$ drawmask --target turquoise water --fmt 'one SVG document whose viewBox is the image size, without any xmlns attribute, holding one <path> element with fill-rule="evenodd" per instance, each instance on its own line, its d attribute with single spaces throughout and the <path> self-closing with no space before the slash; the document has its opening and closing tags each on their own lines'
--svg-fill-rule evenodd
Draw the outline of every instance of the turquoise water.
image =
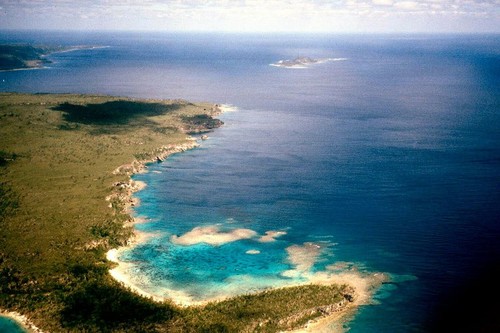
<svg viewBox="0 0 500 333">
<path fill-rule="evenodd" d="M 375 304 L 363 307 L 347 326 L 350 332 L 426 332 L 448 320 L 443 309 L 452 308 L 449 295 L 464 294 L 468 281 L 480 279 L 500 262 L 500 217 L 499 73 L 500 41 L 497 35 L 452 36 L 331 36 L 183 35 L 149 34 L 1 34 L 3 40 L 63 41 L 68 44 L 96 44 L 110 47 L 53 55 L 51 69 L 0 73 L 1 91 L 85 92 L 157 98 L 175 98 L 233 104 L 238 110 L 223 115 L 224 124 L 196 149 L 169 157 L 164 163 L 151 165 L 148 173 L 134 176 L 149 186 L 137 195 L 141 202 L 135 213 L 149 221 L 136 227 L 155 236 L 120 257 L 131 264 L 131 274 L 143 288 L 159 294 L 179 289 L 197 299 L 240 290 L 253 290 L 307 279 L 311 274 L 327 270 L 331 265 L 342 261 L 344 269 L 389 273 L 394 279 L 375 295 Z M 279 60 L 294 58 L 297 54 L 320 58 L 347 58 L 343 60 L 316 65 L 306 69 L 285 69 L 268 65 Z M 226 238 L 237 235 L 241 239 L 223 244 L 198 243 L 188 246 L 177 243 L 199 227 Z M 460 325 L 485 321 L 471 308 Z M 258 241 L 268 231 L 283 232 L 273 243 Z M 303 253 L 301 266 L 289 256 L 291 251 Z M 497 295 L 495 285 L 488 285 L 488 294 Z"/>
<path fill-rule="evenodd" d="M 5 333 L 26 333 L 26 330 L 25 330 L 13 320 L 10 318 L 2 316 L 0 316 L 0 332 Z"/>
</svg>

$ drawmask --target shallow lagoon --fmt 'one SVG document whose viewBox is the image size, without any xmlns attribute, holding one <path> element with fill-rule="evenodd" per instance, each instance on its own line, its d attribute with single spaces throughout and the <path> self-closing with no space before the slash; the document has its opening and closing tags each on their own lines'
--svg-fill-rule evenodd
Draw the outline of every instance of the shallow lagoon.
<svg viewBox="0 0 500 333">
<path fill-rule="evenodd" d="M 0 332 L 7 333 L 26 333 L 26 330 L 15 321 L 12 319 L 8 317 L 0 316 Z"/>
</svg>

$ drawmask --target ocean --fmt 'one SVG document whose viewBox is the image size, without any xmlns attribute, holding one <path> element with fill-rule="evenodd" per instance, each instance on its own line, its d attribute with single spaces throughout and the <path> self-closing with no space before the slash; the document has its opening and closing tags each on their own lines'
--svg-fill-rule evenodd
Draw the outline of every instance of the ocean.
<svg viewBox="0 0 500 333">
<path fill-rule="evenodd" d="M 120 254 L 120 259 L 130 264 L 129 273 L 144 290 L 160 295 L 171 290 L 181 291 L 195 300 L 305 281 L 290 259 L 289 247 L 317 246 L 312 263 L 303 269 L 310 273 L 321 272 L 334 266 L 343 271 L 389 274 L 391 281 L 381 287 L 370 304 L 362 307 L 343 327 L 350 332 L 429 332 L 443 323 L 451 324 L 449 311 L 464 315 L 464 322 L 484 323 L 484 309 L 475 311 L 488 297 L 499 293 L 490 275 L 500 264 L 500 93 L 500 35 L 273 35 L 130 33 L 95 32 L 87 33 L 2 31 L 0 42 L 28 42 L 37 44 L 92 45 L 106 47 L 53 54 L 47 69 L 0 72 L 0 91 L 106 94 L 141 98 L 181 98 L 193 101 L 209 101 L 231 106 L 232 110 L 220 115 L 225 125 L 211 133 L 196 149 L 169 157 L 164 163 L 149 165 L 148 172 L 133 177 L 147 183 L 146 189 L 136 194 L 141 202 L 134 215 L 147 221 L 136 228 L 152 235 L 146 242 Z M 222 244 L 180 244 L 179 240 L 194 230 L 211 230 L 227 236 L 242 236 Z M 300 68 L 279 68 L 270 64 L 300 56 L 337 59 Z M 278 231 L 273 242 L 260 242 L 257 237 Z M 463 307 L 458 308 L 454 298 L 462 294 Z"/>
<path fill-rule="evenodd" d="M 3 316 L 0 315 L 0 332 L 5 333 L 26 333 L 26 330 L 22 327 L 14 320 L 9 317 Z"/>
</svg>

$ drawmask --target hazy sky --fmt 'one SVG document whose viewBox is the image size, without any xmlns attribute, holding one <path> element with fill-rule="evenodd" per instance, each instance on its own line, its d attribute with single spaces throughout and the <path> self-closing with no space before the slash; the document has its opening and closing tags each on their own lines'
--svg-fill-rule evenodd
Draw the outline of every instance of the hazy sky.
<svg viewBox="0 0 500 333">
<path fill-rule="evenodd" d="M 201 31 L 268 32 L 390 32 L 500 32 L 500 0 L 417 0 L 413 1 L 383 0 L 188 0 L 144 0 L 140 1 L 124 0 L 0 0 L 0 29 L 12 28 L 23 29 L 131 30 L 188 31 Z"/>
</svg>

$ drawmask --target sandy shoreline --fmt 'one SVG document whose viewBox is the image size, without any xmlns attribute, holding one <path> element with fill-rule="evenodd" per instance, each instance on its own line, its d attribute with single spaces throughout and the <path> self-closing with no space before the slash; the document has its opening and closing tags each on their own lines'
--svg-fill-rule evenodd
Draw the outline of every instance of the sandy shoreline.
<svg viewBox="0 0 500 333">
<path fill-rule="evenodd" d="M 159 297 L 144 290 L 132 282 L 129 275 L 126 273 L 131 264 L 119 260 L 120 253 L 134 247 L 136 245 L 144 242 L 155 235 L 138 231 L 134 226 L 146 222 L 142 219 L 133 217 L 133 208 L 140 204 L 137 198 L 132 197 L 137 192 L 148 186 L 144 182 L 132 180 L 132 176 L 138 173 L 147 172 L 147 164 L 157 162 L 161 162 L 171 155 L 193 149 L 199 146 L 195 138 L 189 137 L 189 141 L 182 144 L 161 146 L 159 151 L 153 159 L 140 161 L 135 160 L 129 164 L 121 165 L 112 172 L 115 174 L 125 174 L 129 176 L 128 182 L 114 184 L 116 189 L 126 190 L 122 193 L 116 191 L 107 197 L 106 201 L 117 199 L 124 203 L 124 212 L 130 216 L 130 221 L 123 225 L 126 227 L 131 226 L 133 229 L 133 235 L 127 242 L 126 246 L 109 250 L 106 254 L 107 260 L 116 263 L 116 267 L 109 270 L 110 275 L 116 280 L 128 288 L 140 295 L 151 299 L 158 302 L 162 302 L 168 299 L 165 297 Z M 190 297 L 181 292 L 172 290 L 168 292 L 170 300 L 179 305 L 187 305 L 200 304 L 192 301 Z M 222 113 L 236 110 L 236 108 L 230 105 L 225 105 L 215 104 L 212 109 L 214 117 Z"/>
<path fill-rule="evenodd" d="M 31 322 L 29 318 L 17 312 L 11 311 L 7 311 L 0 309 L 0 316 L 8 317 L 16 322 L 29 333 L 45 333 L 41 329 L 37 327 Z"/>
<path fill-rule="evenodd" d="M 292 333 L 318 333 L 322 332 L 335 333 L 346 332 L 342 324 L 349 321 L 350 317 L 355 315 L 357 307 L 370 304 L 373 294 L 380 286 L 384 282 L 388 280 L 387 275 L 382 273 L 376 273 L 368 275 L 364 275 L 357 272 L 346 272 L 344 273 L 336 273 L 332 274 L 324 273 L 317 273 L 311 280 L 312 284 L 329 285 L 333 284 L 342 285 L 348 285 L 354 289 L 354 298 L 352 302 L 348 303 L 341 309 L 326 316 L 310 321 L 302 328 L 290 331 Z"/>
<path fill-rule="evenodd" d="M 126 190 L 122 193 L 115 192 L 106 198 L 107 202 L 113 199 L 117 199 L 124 203 L 124 212 L 130 216 L 130 221 L 124 224 L 124 227 L 132 226 L 133 230 L 133 235 L 127 242 L 126 246 L 109 250 L 106 254 L 107 260 L 116 263 L 116 267 L 109 270 L 110 275 L 116 280 L 128 288 L 140 295 L 154 300 L 161 303 L 166 298 L 159 297 L 145 291 L 132 282 L 126 271 L 132 265 L 119 260 L 120 253 L 142 243 L 155 235 L 138 231 L 134 226 L 146 221 L 132 216 L 133 207 L 140 205 L 138 199 L 133 197 L 134 193 L 144 189 L 147 185 L 143 182 L 131 180 L 131 176 L 141 172 L 145 172 L 147 164 L 162 160 L 173 154 L 193 149 L 199 146 L 195 139 L 191 137 L 191 142 L 177 145 L 170 145 L 161 147 L 161 150 L 153 159 L 145 161 L 138 161 L 136 160 L 129 164 L 123 165 L 112 171 L 116 174 L 123 173 L 129 176 L 128 182 L 114 184 L 117 188 Z"/>
<path fill-rule="evenodd" d="M 296 269 L 284 272 L 283 275 L 289 274 L 293 276 L 297 274 L 307 278 L 307 282 L 283 285 L 276 288 L 284 288 L 310 284 L 330 285 L 334 284 L 351 286 L 353 293 L 353 300 L 341 306 L 338 310 L 307 323 L 304 328 L 289 332 L 318 332 L 326 328 L 332 333 L 331 327 L 332 323 L 340 323 L 355 312 L 358 307 L 369 303 L 374 292 L 388 278 L 383 274 L 362 274 L 356 270 L 344 272 L 336 272 L 330 271 L 314 273 L 305 272 L 311 264 L 306 260 L 315 260 L 319 252 L 310 250 L 316 250 L 315 246 L 306 243 L 302 246 L 294 245 L 287 249 L 291 262 L 295 265 Z M 167 296 L 159 296 L 145 290 L 135 283 L 128 272 L 134 265 L 119 260 L 120 253 L 146 241 L 157 234 L 141 232 L 134 228 L 132 238 L 128 241 L 126 246 L 109 250 L 106 255 L 107 260 L 116 263 L 116 267 L 109 270 L 110 275 L 116 280 L 139 295 L 146 297 L 158 302 L 170 301 L 179 306 L 201 306 L 211 302 L 224 300 L 234 295 L 222 295 L 218 297 L 202 300 L 193 300 L 191 296 L 180 290 L 161 289 L 161 294 Z M 158 161 L 162 161 L 171 154 L 185 151 L 197 147 L 198 143 L 192 138 L 192 142 L 179 145 L 162 147 L 162 153 L 150 161 L 135 161 L 130 164 L 124 165 L 116 169 L 113 173 L 125 173 L 130 177 L 134 174 L 145 171 L 147 163 Z M 132 209 L 140 204 L 137 199 L 133 197 L 134 193 L 144 188 L 146 184 L 130 179 L 125 185 L 126 190 L 125 195 L 120 198 L 125 204 L 125 212 L 131 216 L 131 220 L 125 226 L 133 226 L 145 222 L 141 219 L 132 217 Z M 213 240 L 212 237 L 217 236 L 228 238 L 229 234 L 220 232 L 212 227 L 200 227 L 192 230 L 188 235 L 193 234 L 204 241 L 210 240 L 215 244 L 222 240 Z M 287 233 L 282 231 L 270 231 L 260 237 L 260 241 L 268 242 Z M 244 239 L 256 236 L 251 230 L 237 230 L 238 234 L 232 238 L 239 239 Z M 218 113 L 236 110 L 233 106 L 216 105 Z M 175 238 L 176 242 L 184 242 L 188 245 L 191 241 L 183 235 Z M 343 331 L 341 323 L 337 332 Z M 107 198 L 108 202 L 116 193 Z"/>
</svg>

